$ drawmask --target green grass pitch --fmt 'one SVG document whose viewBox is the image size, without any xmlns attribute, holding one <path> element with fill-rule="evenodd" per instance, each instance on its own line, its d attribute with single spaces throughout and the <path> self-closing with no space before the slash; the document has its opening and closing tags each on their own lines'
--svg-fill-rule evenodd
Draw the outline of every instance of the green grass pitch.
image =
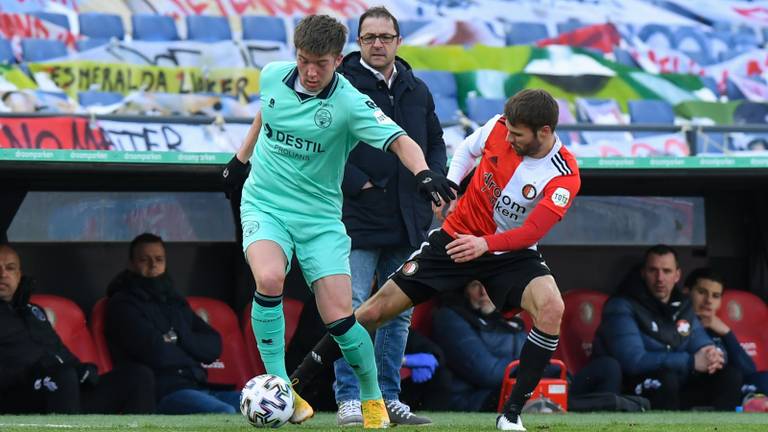
<svg viewBox="0 0 768 432">
<path fill-rule="evenodd" d="M 566 414 L 548 414 L 524 415 L 523 420 L 528 431 L 553 432 L 591 432 L 614 431 L 645 432 L 768 432 L 768 414 L 696 412 L 649 412 L 637 414 L 614 413 Z M 7 432 L 56 431 L 151 431 L 251 431 L 255 430 L 239 415 L 135 416 L 104 416 L 100 415 L 80 416 L 49 415 L 45 416 L 0 416 L 0 431 Z M 425 413 L 433 419 L 435 424 L 426 428 L 402 427 L 396 429 L 444 431 L 493 431 L 495 415 L 491 413 Z M 280 429 L 286 431 L 339 431 L 333 413 L 321 413 L 301 426 L 287 425 Z M 356 428 L 346 428 L 343 430 L 356 430 Z"/>
</svg>

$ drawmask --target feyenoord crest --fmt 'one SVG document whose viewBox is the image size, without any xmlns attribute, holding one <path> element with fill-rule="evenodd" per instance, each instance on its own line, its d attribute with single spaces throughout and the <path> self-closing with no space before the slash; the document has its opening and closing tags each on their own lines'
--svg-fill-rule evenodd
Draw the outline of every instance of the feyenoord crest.
<svg viewBox="0 0 768 432">
<path fill-rule="evenodd" d="M 535 187 L 531 184 L 526 184 L 522 189 L 522 194 L 526 199 L 531 200 L 535 198 L 537 194 L 537 191 Z"/>
<path fill-rule="evenodd" d="M 403 264 L 402 269 L 401 271 L 403 275 L 407 276 L 411 276 L 417 272 L 418 270 L 418 264 L 417 262 L 412 260 L 407 262 Z"/>
<path fill-rule="evenodd" d="M 683 336 L 688 336 L 690 333 L 691 328 L 691 324 L 686 320 L 680 320 L 676 321 L 676 328 L 679 334 Z"/>
<path fill-rule="evenodd" d="M 330 125 L 332 121 L 332 117 L 331 113 L 327 109 L 321 108 L 316 113 L 314 117 L 315 124 L 321 128 L 326 128 Z"/>
</svg>

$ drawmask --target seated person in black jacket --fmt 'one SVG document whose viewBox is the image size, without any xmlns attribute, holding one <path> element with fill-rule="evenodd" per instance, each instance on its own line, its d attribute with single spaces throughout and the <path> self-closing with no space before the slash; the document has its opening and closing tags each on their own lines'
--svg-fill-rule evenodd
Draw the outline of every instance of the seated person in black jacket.
<svg viewBox="0 0 768 432">
<path fill-rule="evenodd" d="M 725 355 L 726 362 L 735 366 L 741 371 L 744 379 L 743 394 L 756 392 L 768 395 L 768 372 L 757 372 L 755 363 L 740 344 L 734 332 L 716 315 L 721 306 L 724 285 L 722 276 L 708 268 L 699 268 L 692 271 L 686 279 L 685 286 L 689 291 L 694 310 L 706 331 L 716 345 Z"/>
<path fill-rule="evenodd" d="M 646 250 L 641 270 L 630 274 L 617 291 L 604 305 L 601 323 L 596 333 L 593 349 L 593 357 L 608 356 L 616 358 L 621 364 L 626 391 L 649 399 L 653 409 L 675 410 L 706 406 L 721 410 L 733 411 L 741 399 L 742 375 L 736 367 L 726 363 L 723 355 L 703 328 L 688 299 L 677 286 L 681 273 L 676 251 L 667 245 L 656 245 Z"/>
<path fill-rule="evenodd" d="M 525 330 L 523 321 L 518 316 L 508 320 L 496 308 L 480 281 L 472 281 L 465 288 L 463 296 L 449 296 L 444 298 L 443 305 L 436 310 L 433 316 L 433 338 L 444 351 L 448 366 L 453 373 L 449 404 L 445 409 L 457 411 L 496 411 L 506 370 L 510 362 L 519 359 L 522 348 L 528 334 Z M 609 357 L 594 359 L 570 380 L 569 397 L 599 392 L 621 393 L 621 370 L 617 362 Z M 544 377 L 559 377 L 559 367 L 550 364 L 545 371 Z"/>
<path fill-rule="evenodd" d="M 17 253 L 8 245 L 0 245 L 0 414 L 15 413 L 62 413 L 66 414 L 93 413 L 111 414 L 120 413 L 152 413 L 155 407 L 154 398 L 154 380 L 151 370 L 141 365 L 127 364 L 102 376 L 98 375 L 95 364 L 81 362 L 66 348 L 48 320 L 43 309 L 29 302 L 31 291 L 31 280 L 22 276 L 20 259 Z"/>
<path fill-rule="evenodd" d="M 116 276 L 109 286 L 106 319 L 106 335 L 112 357 L 117 365 L 127 361 L 138 362 L 148 366 L 154 371 L 159 414 L 213 413 L 234 413 L 239 411 L 239 392 L 213 390 L 208 386 L 206 370 L 200 365 L 212 363 L 220 356 L 222 348 L 220 335 L 192 310 L 184 297 L 175 290 L 173 282 L 166 272 L 165 249 L 162 239 L 156 235 L 145 233 L 138 236 L 131 242 L 129 255 L 130 267 Z"/>
</svg>

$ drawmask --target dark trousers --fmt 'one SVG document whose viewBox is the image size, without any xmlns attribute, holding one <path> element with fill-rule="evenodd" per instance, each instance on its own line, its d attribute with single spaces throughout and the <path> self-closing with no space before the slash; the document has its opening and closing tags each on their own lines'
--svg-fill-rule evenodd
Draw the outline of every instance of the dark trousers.
<svg viewBox="0 0 768 432">
<path fill-rule="evenodd" d="M 674 410 L 698 408 L 707 408 L 725 411 L 732 411 L 740 404 L 741 396 L 742 375 L 738 369 L 729 365 L 713 374 L 693 374 L 684 379 L 676 372 L 664 369 L 655 373 L 626 377 L 627 393 L 642 396 L 650 399 L 652 409 L 665 410 Z"/>
<path fill-rule="evenodd" d="M 51 413 L 74 414 L 86 413 L 115 414 L 119 413 L 132 414 L 154 413 L 155 409 L 154 375 L 150 368 L 141 365 L 127 364 L 99 377 L 96 385 L 80 384 L 74 367 L 67 367 L 50 374 L 47 386 L 42 377 L 37 390 L 35 384 L 38 378 L 28 379 L 0 394 L 0 413 Z"/>
<path fill-rule="evenodd" d="M 577 396 L 592 393 L 609 392 L 607 393 L 621 394 L 622 386 L 622 374 L 620 365 L 616 359 L 612 357 L 605 356 L 594 358 L 575 375 L 569 387 L 569 396 Z"/>
</svg>

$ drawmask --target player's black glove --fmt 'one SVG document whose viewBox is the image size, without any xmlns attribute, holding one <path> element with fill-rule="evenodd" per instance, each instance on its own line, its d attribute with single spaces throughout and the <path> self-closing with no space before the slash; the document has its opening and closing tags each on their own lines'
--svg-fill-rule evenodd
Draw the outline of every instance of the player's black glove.
<svg viewBox="0 0 768 432">
<path fill-rule="evenodd" d="M 235 155 L 225 167 L 221 174 L 222 184 L 227 198 L 230 198 L 233 194 L 242 189 L 250 171 L 251 162 L 242 163 Z"/>
<path fill-rule="evenodd" d="M 430 170 L 424 170 L 416 174 L 417 187 L 417 191 L 425 196 L 432 201 L 438 207 L 441 203 L 440 199 L 446 203 L 457 198 L 454 191 L 460 188 L 452 181 L 448 179 L 443 175 Z"/>
</svg>

